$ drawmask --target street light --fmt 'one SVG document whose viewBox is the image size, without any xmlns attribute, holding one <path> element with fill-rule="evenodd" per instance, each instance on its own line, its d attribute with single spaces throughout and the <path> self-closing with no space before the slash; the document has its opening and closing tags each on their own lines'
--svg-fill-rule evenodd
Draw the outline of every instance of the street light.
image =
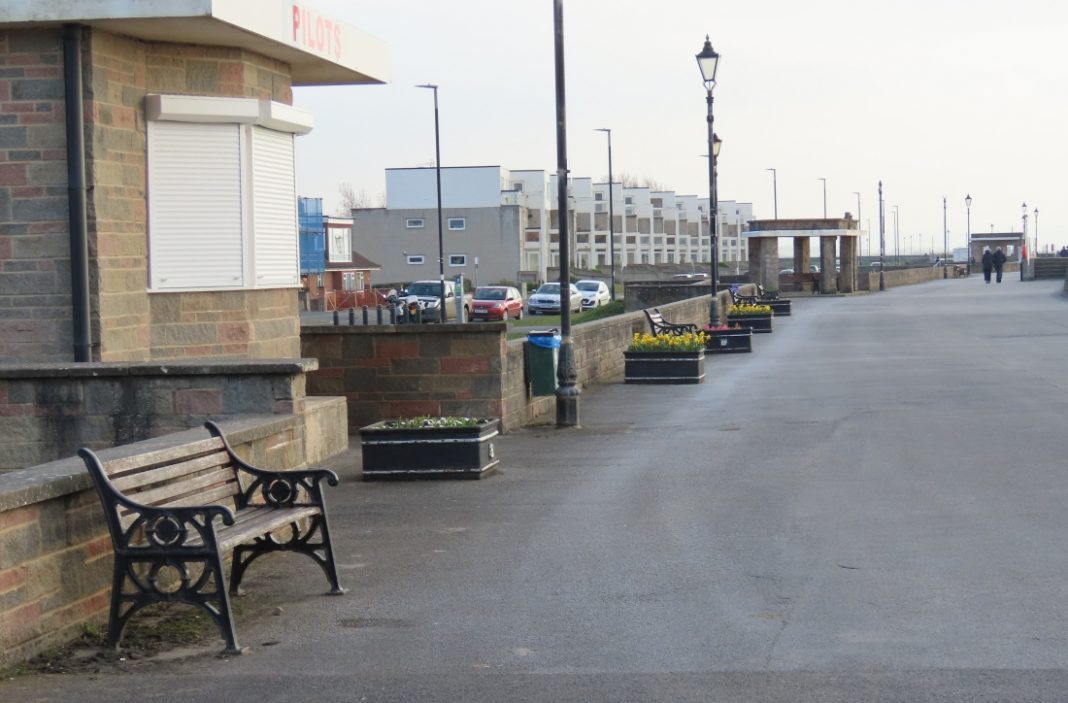
<svg viewBox="0 0 1068 703">
<path fill-rule="evenodd" d="M 1028 266 L 1029 260 L 1027 253 L 1027 229 L 1028 211 L 1026 201 L 1022 205 L 1022 225 L 1020 259 L 1020 280 L 1025 281 L 1025 271 Z"/>
<path fill-rule="evenodd" d="M 439 266 L 439 302 L 440 320 L 443 324 L 447 319 L 445 290 L 444 273 L 443 234 L 443 222 L 441 188 L 440 142 L 439 129 L 438 86 L 434 84 L 420 84 L 415 87 L 432 89 L 434 98 L 435 146 L 435 154 L 437 194 L 437 199 Z"/>
<path fill-rule="evenodd" d="M 879 255 L 879 290 L 884 292 L 885 288 L 884 276 L 885 242 L 885 218 L 882 180 L 878 184 L 879 206 L 879 242 L 880 246 Z"/>
<path fill-rule="evenodd" d="M 774 215 L 774 219 L 777 220 L 778 218 L 777 207 L 777 173 L 775 168 L 767 168 L 763 170 L 772 172 L 773 176 L 773 193 Z"/>
<path fill-rule="evenodd" d="M 970 227 L 970 207 L 972 203 L 972 198 L 969 193 L 965 199 L 967 215 L 967 228 L 966 232 L 967 240 L 967 255 L 966 275 L 970 277 L 970 270 L 972 255 L 972 249 Z"/>
<path fill-rule="evenodd" d="M 900 252 L 899 229 L 898 224 L 899 214 L 898 205 L 894 205 L 892 208 L 894 212 L 894 219 L 895 217 L 894 226 L 895 248 L 895 265 L 900 265 Z"/>
<path fill-rule="evenodd" d="M 948 231 L 947 226 L 947 199 L 944 195 L 943 200 L 943 212 L 944 210 L 943 224 L 944 244 L 942 261 L 943 271 L 943 277 L 944 279 L 948 278 L 948 272 L 946 260 Z"/>
<path fill-rule="evenodd" d="M 1034 254 L 1037 260 L 1039 253 L 1038 230 L 1038 211 L 1037 206 L 1034 210 Z"/>
<path fill-rule="evenodd" d="M 827 209 L 826 186 L 826 178 L 820 177 L 816 179 L 821 181 L 823 186 L 823 218 L 826 219 L 827 217 Z"/>
<path fill-rule="evenodd" d="M 709 315 L 711 325 L 716 325 L 718 321 L 717 297 L 718 287 L 718 212 L 716 180 L 716 157 L 719 145 L 714 134 L 713 92 L 720 55 L 714 51 L 707 34 L 702 50 L 695 55 L 706 90 L 708 146 L 710 156 L 709 161 L 710 204 L 709 220 L 711 251 L 711 293 Z"/>
<path fill-rule="evenodd" d="M 611 128 L 597 128 L 594 130 L 607 133 L 608 153 L 608 170 L 609 182 L 608 186 L 609 216 L 609 243 L 610 265 L 610 278 L 611 284 L 610 288 L 611 300 L 615 302 L 616 296 L 615 267 L 614 242 L 614 214 L 613 205 L 614 195 L 612 161 Z"/>
</svg>

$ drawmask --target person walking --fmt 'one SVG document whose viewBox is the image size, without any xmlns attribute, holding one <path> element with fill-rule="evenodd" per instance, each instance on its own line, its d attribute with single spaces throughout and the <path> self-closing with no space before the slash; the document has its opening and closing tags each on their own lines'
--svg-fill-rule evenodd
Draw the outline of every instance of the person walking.
<svg viewBox="0 0 1068 703">
<path fill-rule="evenodd" d="M 991 258 L 996 275 L 996 282 L 1001 284 L 1002 280 L 1003 267 L 1006 260 L 1006 256 L 999 245 Z"/>
<path fill-rule="evenodd" d="M 989 284 L 991 281 L 991 276 L 993 265 L 993 255 L 989 248 L 985 246 L 981 261 L 982 263 L 982 267 L 985 283 Z"/>
</svg>

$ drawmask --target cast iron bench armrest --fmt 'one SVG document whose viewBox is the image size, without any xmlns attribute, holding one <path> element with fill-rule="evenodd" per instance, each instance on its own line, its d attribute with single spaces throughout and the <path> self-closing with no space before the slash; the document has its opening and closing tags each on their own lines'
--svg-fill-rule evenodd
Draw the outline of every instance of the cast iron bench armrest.
<svg viewBox="0 0 1068 703">
<path fill-rule="evenodd" d="M 644 312 L 649 322 L 651 330 L 654 335 L 662 333 L 677 335 L 697 332 L 697 325 L 686 323 L 671 323 L 665 320 L 662 314 L 658 309 L 654 308 L 651 313 L 647 308 Z"/>
<path fill-rule="evenodd" d="M 737 293 L 734 289 L 728 289 L 729 291 L 734 305 L 740 305 L 745 304 L 754 305 L 758 303 L 758 296 L 754 295 L 745 295 Z"/>
</svg>

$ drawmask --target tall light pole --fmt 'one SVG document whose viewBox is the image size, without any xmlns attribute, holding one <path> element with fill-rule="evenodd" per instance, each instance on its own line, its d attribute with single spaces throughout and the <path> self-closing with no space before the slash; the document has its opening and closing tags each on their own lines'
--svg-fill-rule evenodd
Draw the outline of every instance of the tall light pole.
<svg viewBox="0 0 1068 703">
<path fill-rule="evenodd" d="M 443 232 L 443 222 L 441 188 L 440 134 L 439 129 L 438 84 L 421 84 L 415 87 L 433 90 L 435 134 L 435 161 L 437 192 L 438 244 L 439 281 L 440 285 L 439 292 L 439 304 L 440 320 L 443 324 L 447 319 L 444 273 Z"/>
<path fill-rule="evenodd" d="M 826 186 L 826 177 L 820 177 L 816 179 L 822 181 L 823 199 L 823 218 L 826 219 L 827 217 L 827 209 Z"/>
<path fill-rule="evenodd" d="M 571 334 L 569 237 L 568 228 L 568 170 L 567 163 L 565 77 L 563 19 L 563 0 L 554 0 L 554 28 L 556 111 L 558 209 L 560 213 L 559 222 L 560 284 L 561 306 L 561 343 L 558 359 L 558 386 L 556 390 L 556 423 L 558 427 L 573 427 L 579 425 L 579 399 L 580 391 L 577 385 L 577 374 L 574 362 L 573 341 Z"/>
<path fill-rule="evenodd" d="M 965 200 L 967 216 L 967 228 L 966 232 L 967 240 L 967 255 L 966 275 L 970 277 L 970 271 L 972 256 L 972 249 L 970 225 L 970 207 L 972 203 L 972 197 L 967 193 Z"/>
<path fill-rule="evenodd" d="M 1025 272 L 1028 266 L 1029 258 L 1027 251 L 1027 229 L 1028 211 L 1026 201 L 1022 205 L 1022 225 L 1020 258 L 1020 280 L 1024 281 L 1026 277 Z"/>
<path fill-rule="evenodd" d="M 714 51 L 707 34 L 702 50 L 695 55 L 707 93 L 707 128 L 710 195 L 709 220 L 711 247 L 711 294 L 709 312 L 710 325 L 716 325 L 718 321 L 718 211 L 716 177 L 716 157 L 718 146 L 714 131 L 713 92 L 720 55 Z"/>
<path fill-rule="evenodd" d="M 894 225 L 895 249 L 895 265 L 900 265 L 900 246 L 898 221 L 899 219 L 899 206 L 895 204 L 892 208 L 895 220 Z"/>
<path fill-rule="evenodd" d="M 1038 229 L 1038 216 L 1039 212 L 1037 206 L 1034 210 L 1034 255 L 1037 259 L 1039 252 Z"/>
<path fill-rule="evenodd" d="M 948 238 L 947 219 L 947 199 L 944 195 L 943 200 L 943 226 L 944 242 L 942 262 L 943 272 L 943 278 L 948 279 L 948 272 L 946 259 L 947 253 L 947 242 Z"/>
<path fill-rule="evenodd" d="M 861 214 L 861 196 L 860 192 L 853 192 L 853 194 L 857 196 L 857 215 L 856 217 L 859 230 L 860 224 L 858 224 L 862 221 Z M 857 243 L 858 242 L 859 254 L 862 258 L 863 254 L 863 249 L 860 245 L 861 241 L 858 235 Z M 869 242 L 869 250 L 870 248 L 870 240 Z"/>
<path fill-rule="evenodd" d="M 767 168 L 763 170 L 772 172 L 773 176 L 773 197 L 774 215 L 774 219 L 777 220 L 778 218 L 777 205 L 777 172 L 775 168 Z"/>
<path fill-rule="evenodd" d="M 615 301 L 616 297 L 615 264 L 614 245 L 614 214 L 613 203 L 614 197 L 611 132 L 611 128 L 596 128 L 596 130 L 607 133 L 608 155 L 608 172 L 609 182 L 608 186 L 609 216 L 609 243 L 610 265 L 610 296 L 612 301 Z"/>
<path fill-rule="evenodd" d="M 880 246 L 879 259 L 880 263 L 879 270 L 879 291 L 885 290 L 884 274 L 885 252 L 885 217 L 882 180 L 878 184 L 879 206 L 879 242 Z"/>
</svg>

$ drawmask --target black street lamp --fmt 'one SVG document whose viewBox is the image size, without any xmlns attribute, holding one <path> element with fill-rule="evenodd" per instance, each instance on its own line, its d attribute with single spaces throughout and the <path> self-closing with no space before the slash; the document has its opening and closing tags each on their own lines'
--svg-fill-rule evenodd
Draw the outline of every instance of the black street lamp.
<svg viewBox="0 0 1068 703">
<path fill-rule="evenodd" d="M 1037 206 L 1034 210 L 1034 256 L 1037 258 L 1039 254 L 1038 227 L 1038 216 L 1039 212 Z"/>
<path fill-rule="evenodd" d="M 763 170 L 772 172 L 773 176 L 773 215 L 775 220 L 778 220 L 777 203 L 777 172 L 776 168 L 767 168 Z"/>
<path fill-rule="evenodd" d="M 610 294 L 612 302 L 616 300 L 615 262 L 614 247 L 614 216 L 613 203 L 614 197 L 613 180 L 612 157 L 611 128 L 596 128 L 595 131 L 601 131 L 607 133 L 608 155 L 608 203 L 609 225 L 609 246 L 610 268 Z"/>
<path fill-rule="evenodd" d="M 574 362 L 573 338 L 571 332 L 570 287 L 570 261 L 568 223 L 568 177 L 566 135 L 566 111 L 563 18 L 563 0 L 554 0 L 554 40 L 557 155 L 557 189 L 559 224 L 561 343 L 558 360 L 556 399 L 556 423 L 558 427 L 574 427 L 579 425 L 579 399 L 580 391 L 577 385 L 577 373 Z"/>
<path fill-rule="evenodd" d="M 967 216 L 967 228 L 966 232 L 967 240 L 967 254 L 966 275 L 970 277 L 970 271 L 972 256 L 972 249 L 970 225 L 970 208 L 972 201 L 970 194 L 967 194 L 965 200 Z"/>
<path fill-rule="evenodd" d="M 1029 260 L 1027 249 L 1027 229 L 1028 211 L 1026 201 L 1022 205 L 1022 221 L 1021 244 L 1019 257 L 1020 263 L 1020 280 L 1023 281 L 1026 279 L 1026 269 L 1028 268 Z"/>
<path fill-rule="evenodd" d="M 435 142 L 437 195 L 438 241 L 439 254 L 438 258 L 440 287 L 439 292 L 439 302 L 440 320 L 443 324 L 447 319 L 444 273 L 443 234 L 443 222 L 441 188 L 440 144 L 439 127 L 438 92 L 438 86 L 434 84 L 421 84 L 415 87 L 430 89 L 433 91 L 434 101 Z"/>
<path fill-rule="evenodd" d="M 947 241 L 948 237 L 947 220 L 947 199 L 944 195 L 943 200 L 943 218 L 944 242 L 942 262 L 943 274 L 944 279 L 948 279 L 948 272 L 946 259 L 947 253 Z"/>
<path fill-rule="evenodd" d="M 879 290 L 884 292 L 885 288 L 884 276 L 885 260 L 885 218 L 883 192 L 882 181 L 879 181 L 878 185 L 879 205 L 879 242 L 880 246 L 879 253 Z"/>
<path fill-rule="evenodd" d="M 718 145 L 714 132 L 713 97 L 717 69 L 720 56 L 714 50 L 707 35 L 702 49 L 696 56 L 697 61 L 707 93 L 707 120 L 709 164 L 710 201 L 709 212 L 709 224 L 711 248 L 711 293 L 709 313 L 710 325 L 716 325 L 718 321 L 717 297 L 718 289 L 718 210 L 716 180 L 716 159 Z"/>
</svg>

